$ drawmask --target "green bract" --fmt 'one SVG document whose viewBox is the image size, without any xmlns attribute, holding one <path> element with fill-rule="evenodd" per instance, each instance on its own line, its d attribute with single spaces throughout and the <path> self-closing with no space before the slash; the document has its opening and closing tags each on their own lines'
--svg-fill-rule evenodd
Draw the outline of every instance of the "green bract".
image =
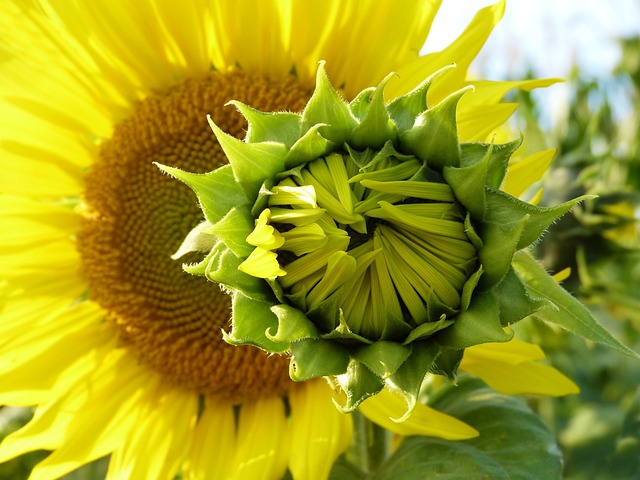
<svg viewBox="0 0 640 480">
<path fill-rule="evenodd" d="M 455 112 L 459 100 L 470 88 L 458 91 L 435 106 L 427 107 L 426 92 L 441 71 L 406 95 L 385 104 L 382 93 L 390 75 L 376 88 L 366 89 L 351 102 L 345 102 L 330 85 L 322 64 L 317 73 L 315 92 L 302 113 L 261 113 L 241 103 L 232 102 L 249 121 L 245 142 L 230 136 L 211 124 L 230 164 L 202 176 L 163 166 L 164 170 L 191 186 L 199 198 L 206 221 L 189 236 L 180 251 L 205 250 L 208 256 L 198 265 L 184 266 L 187 272 L 203 275 L 223 286 L 233 298 L 232 325 L 224 340 L 235 345 L 251 344 L 275 353 L 291 355 L 290 377 L 298 381 L 333 375 L 347 395 L 345 410 L 353 410 L 362 401 L 387 386 L 406 396 L 410 411 L 425 377 L 429 372 L 454 377 L 465 348 L 481 343 L 509 341 L 506 327 L 533 313 L 592 339 L 623 349 L 592 319 L 585 309 L 555 283 L 525 251 L 548 227 L 581 199 L 577 199 L 552 208 L 539 208 L 499 191 L 509 160 L 520 141 L 500 145 L 458 142 Z"/>
</svg>

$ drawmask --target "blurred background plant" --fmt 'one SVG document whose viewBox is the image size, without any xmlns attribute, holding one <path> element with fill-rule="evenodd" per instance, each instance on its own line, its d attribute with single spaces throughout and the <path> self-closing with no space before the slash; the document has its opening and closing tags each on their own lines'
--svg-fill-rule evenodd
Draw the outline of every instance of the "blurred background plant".
<svg viewBox="0 0 640 480">
<path fill-rule="evenodd" d="M 575 67 L 569 80 L 570 99 L 565 117 L 558 120 L 555 128 L 548 130 L 541 128 L 539 103 L 528 93 L 518 94 L 521 109 L 518 122 L 530 147 L 558 146 L 558 153 L 545 182 L 544 204 L 553 204 L 579 194 L 597 194 L 598 198 L 585 203 L 554 225 L 537 248 L 538 258 L 554 273 L 570 266 L 572 273 L 564 282 L 565 287 L 584 302 L 610 331 L 637 351 L 640 343 L 640 240 L 638 222 L 640 207 L 640 37 L 620 39 L 622 58 L 605 82 L 587 79 Z M 638 362 L 549 328 L 526 322 L 517 330 L 542 346 L 554 364 L 581 386 L 581 395 L 559 399 L 540 399 L 536 406 L 542 418 L 556 433 L 565 456 L 565 478 L 577 480 L 598 479 L 640 479 L 640 366 Z M 613 101 L 625 103 L 612 109 Z"/>
</svg>

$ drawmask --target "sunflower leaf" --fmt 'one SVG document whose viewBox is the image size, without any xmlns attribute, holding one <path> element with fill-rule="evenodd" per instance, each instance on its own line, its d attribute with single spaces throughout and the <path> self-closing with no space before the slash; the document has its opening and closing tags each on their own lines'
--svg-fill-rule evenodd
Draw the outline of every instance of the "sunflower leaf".
<svg viewBox="0 0 640 480">
<path fill-rule="evenodd" d="M 522 251 L 517 253 L 514 257 L 514 266 L 516 272 L 530 293 L 537 298 L 546 300 L 551 304 L 535 312 L 535 317 L 547 322 L 561 327 L 586 339 L 600 343 L 632 357 L 640 358 L 639 354 L 625 346 L 616 339 L 594 318 L 586 307 L 565 290 L 526 252 Z"/>
</svg>

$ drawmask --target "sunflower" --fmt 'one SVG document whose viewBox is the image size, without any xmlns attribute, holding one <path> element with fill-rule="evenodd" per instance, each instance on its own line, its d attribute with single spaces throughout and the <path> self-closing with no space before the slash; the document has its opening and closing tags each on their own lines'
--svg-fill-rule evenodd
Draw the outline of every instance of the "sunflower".
<svg viewBox="0 0 640 480">
<path fill-rule="evenodd" d="M 91 2 L 52 2 L 44 1 L 2 2 L 0 53 L 2 141 L 0 201 L 1 249 L 0 404 L 37 407 L 33 420 L 1 443 L 0 462 L 39 448 L 53 452 L 34 468 L 31 479 L 56 478 L 94 460 L 111 454 L 107 478 L 173 478 L 180 470 L 185 478 L 280 478 L 288 468 L 295 479 L 327 477 L 334 459 L 346 449 L 352 434 L 351 418 L 334 408 L 335 392 L 321 379 L 294 384 L 289 378 L 287 358 L 267 355 L 258 348 L 224 344 L 219 331 L 228 327 L 231 303 L 217 286 L 182 272 L 181 263 L 171 259 L 187 233 L 203 220 L 192 190 L 161 174 L 152 162 L 195 172 L 208 172 L 227 161 L 206 122 L 207 114 L 228 133 L 241 138 L 247 125 L 241 115 L 225 105 L 232 98 L 259 109 L 300 111 L 311 96 L 318 59 L 326 60 L 329 74 L 347 99 L 393 70 L 401 77 L 384 92 L 391 98 L 411 90 L 428 75 L 455 61 L 458 67 L 446 73 L 428 95 L 436 103 L 465 84 L 466 70 L 504 11 L 503 2 L 481 10 L 461 36 L 442 52 L 418 56 L 439 5 L 439 0 L 406 2 L 401 9 L 393 2 L 224 2 L 114 1 L 104 6 Z M 556 371 L 537 362 L 544 356 L 536 349 L 509 342 L 511 350 L 477 348 L 467 362 L 481 377 L 486 366 L 523 369 L 520 378 L 487 378 L 495 387 L 520 392 L 566 394 L 575 386 Z M 519 82 L 475 82 L 476 94 L 459 102 L 458 130 L 461 140 L 486 140 L 514 111 L 515 105 L 500 102 L 510 88 L 534 89 L 552 84 L 553 80 Z M 361 411 L 379 424 L 402 435 L 423 434 L 455 439 L 476 435 L 471 427 L 419 404 L 403 424 L 391 421 L 402 413 L 404 400 L 386 391 L 362 404 Z M 542 175 L 553 152 L 521 161 L 506 180 L 517 196 Z M 182 261 L 201 260 L 191 252 Z"/>
</svg>

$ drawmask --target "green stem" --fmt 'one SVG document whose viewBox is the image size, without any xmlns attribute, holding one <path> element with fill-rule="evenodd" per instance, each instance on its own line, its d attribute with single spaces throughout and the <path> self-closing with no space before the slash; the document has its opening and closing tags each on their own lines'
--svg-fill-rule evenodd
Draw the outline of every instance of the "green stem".
<svg viewBox="0 0 640 480">
<path fill-rule="evenodd" d="M 391 449 L 391 433 L 372 422 L 358 412 L 353 412 L 354 433 L 354 437 L 347 453 L 347 458 L 352 464 L 356 466 L 365 474 L 365 478 L 373 478 L 373 475 L 390 455 Z"/>
</svg>

